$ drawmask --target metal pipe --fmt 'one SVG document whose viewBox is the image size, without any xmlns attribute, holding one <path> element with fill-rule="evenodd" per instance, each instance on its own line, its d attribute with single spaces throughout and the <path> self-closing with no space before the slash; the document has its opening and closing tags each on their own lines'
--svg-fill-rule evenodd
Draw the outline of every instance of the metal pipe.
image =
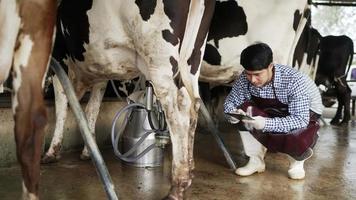
<svg viewBox="0 0 356 200">
<path fill-rule="evenodd" d="M 338 3 L 329 3 L 317 2 L 313 2 L 310 4 L 317 6 L 342 6 L 346 7 L 350 6 L 355 7 L 356 5 L 356 3 L 340 3 L 342 2 Z"/>
<path fill-rule="evenodd" d="M 50 65 L 52 69 L 56 74 L 63 87 L 69 102 L 79 126 L 81 134 L 85 143 L 88 148 L 93 162 L 104 186 L 108 199 L 113 200 L 118 200 L 118 196 L 115 192 L 114 185 L 111 178 L 104 161 L 101 155 L 95 140 L 90 131 L 88 125 L 87 120 L 76 96 L 73 87 L 68 78 L 67 75 L 59 63 L 52 57 Z"/>
<path fill-rule="evenodd" d="M 211 129 L 211 132 L 223 153 L 229 165 L 232 170 L 236 170 L 236 164 L 232 158 L 231 154 L 230 153 L 226 147 L 222 138 L 220 137 L 219 132 L 214 123 L 203 101 L 201 101 L 201 103 L 200 110 L 206 121 L 209 128 L 210 131 Z"/>
</svg>

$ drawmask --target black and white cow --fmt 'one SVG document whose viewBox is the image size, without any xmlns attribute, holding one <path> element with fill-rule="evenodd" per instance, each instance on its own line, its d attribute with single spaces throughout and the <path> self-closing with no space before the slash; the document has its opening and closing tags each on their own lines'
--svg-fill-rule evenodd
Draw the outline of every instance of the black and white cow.
<svg viewBox="0 0 356 200">
<path fill-rule="evenodd" d="M 319 47 L 322 36 L 320 34 L 316 29 L 311 26 L 311 13 L 310 9 L 307 9 L 304 13 L 304 18 L 306 18 L 307 22 L 299 39 L 294 52 L 292 66 L 293 66 L 304 73 L 308 75 L 311 79 L 315 79 L 316 70 L 317 66 L 318 54 Z"/>
<path fill-rule="evenodd" d="M 346 77 L 350 68 L 353 59 L 354 49 L 353 41 L 348 37 L 344 35 L 340 36 L 330 36 L 321 37 L 319 54 L 320 54 L 316 75 L 315 81 L 317 85 L 322 84 L 327 85 L 330 89 L 330 87 L 334 87 L 336 96 L 338 101 L 338 106 L 337 111 L 334 117 L 330 123 L 334 125 L 340 125 L 347 124 L 351 117 L 350 114 L 350 110 L 351 90 L 348 85 L 346 81 Z M 342 109 L 345 111 L 342 114 Z M 340 118 L 342 120 L 340 123 Z"/>
<path fill-rule="evenodd" d="M 68 66 L 69 74 L 78 97 L 80 99 L 86 90 L 93 90 L 85 113 L 92 113 L 87 118 L 90 124 L 94 124 L 90 128 L 93 133 L 95 124 L 90 121 L 96 118 L 107 80 L 111 79 L 120 80 L 129 80 L 142 74 L 153 83 L 155 94 L 159 99 L 166 114 L 168 127 L 171 134 L 173 158 L 172 169 L 172 187 L 168 198 L 175 199 L 182 199 L 184 190 L 191 184 L 191 172 L 194 167 L 193 152 L 194 135 L 200 102 L 198 87 L 198 79 L 208 30 L 214 7 L 214 0 L 157 0 L 145 1 L 139 0 L 135 1 L 129 0 L 79 0 L 75 1 L 69 0 L 62 0 L 58 9 L 58 18 L 57 22 L 58 32 L 55 45 L 62 45 L 54 51 L 55 58 Z M 94 114 L 90 109 L 95 110 Z"/>
<path fill-rule="evenodd" d="M 306 0 L 269 0 L 265 1 L 253 0 L 227 0 L 229 1 L 217 0 L 214 15 L 209 32 L 208 40 L 202 66 L 200 80 L 206 82 L 218 84 L 224 84 L 233 81 L 242 71 L 242 67 L 240 64 L 240 52 L 249 45 L 258 41 L 266 43 L 270 46 L 274 52 L 274 61 L 286 64 L 291 62 L 294 49 L 305 25 L 307 21 L 305 18 L 299 19 L 308 5 Z"/>
<path fill-rule="evenodd" d="M 304 10 L 308 8 L 307 0 L 266 0 L 262 1 L 256 0 L 227 0 L 229 1 L 217 0 L 214 14 L 210 28 L 200 76 L 200 81 L 205 82 L 204 87 L 206 88 L 201 88 L 204 99 L 208 102 L 213 101 L 215 105 L 222 105 L 222 98 L 219 100 L 213 98 L 217 96 L 222 97 L 221 94 L 213 93 L 214 90 L 209 90 L 218 85 L 230 85 L 244 69 L 240 64 L 240 52 L 249 45 L 259 41 L 267 43 L 274 50 L 274 62 L 285 64 L 291 63 L 293 52 L 302 31 L 308 19 L 303 16 Z M 214 110 L 216 109 L 220 110 L 213 105 L 210 107 L 213 117 L 223 112 Z M 220 88 L 214 91 L 220 92 L 229 92 L 229 88 L 225 90 Z"/>
<path fill-rule="evenodd" d="M 297 38 L 307 20 L 301 17 L 306 6 L 306 1 L 295 0 L 291 1 L 263 1 L 231 0 L 229 1 L 217 1 L 210 31 L 203 64 L 201 71 L 200 80 L 209 84 L 199 84 L 202 88 L 207 85 L 208 89 L 201 89 L 209 92 L 203 93 L 204 100 L 210 101 L 209 95 L 214 92 L 209 90 L 210 84 L 215 85 L 229 83 L 243 70 L 239 63 L 239 55 L 242 49 L 253 42 L 262 41 L 269 43 L 275 51 L 275 61 L 287 62 L 289 55 L 295 45 Z M 54 84 L 56 89 L 56 107 L 57 119 L 55 131 L 50 147 L 43 159 L 43 163 L 57 161 L 60 156 L 60 151 L 63 135 L 63 129 L 65 121 L 67 104 L 66 99 L 60 86 L 57 86 L 58 81 L 54 80 Z M 94 87 L 95 91 L 92 92 L 93 97 L 86 108 L 89 123 L 92 131 L 94 129 L 102 97 L 99 89 Z M 60 41 L 56 43 L 55 54 L 60 54 L 57 49 L 64 49 L 60 46 L 64 42 Z M 84 149 L 81 156 L 82 159 L 89 158 L 88 151 Z M 70 37 L 81 37 L 81 35 L 73 35 Z M 57 38 L 64 37 L 60 34 Z M 276 31 L 274 27 L 279 27 Z M 64 57 L 57 55 L 55 57 Z M 218 89 L 214 91 L 222 91 Z"/>
</svg>

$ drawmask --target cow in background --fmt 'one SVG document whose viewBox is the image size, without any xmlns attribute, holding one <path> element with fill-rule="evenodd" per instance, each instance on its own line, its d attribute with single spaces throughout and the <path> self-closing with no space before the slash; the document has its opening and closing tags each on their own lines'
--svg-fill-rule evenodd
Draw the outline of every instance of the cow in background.
<svg viewBox="0 0 356 200">
<path fill-rule="evenodd" d="M 315 79 L 316 70 L 317 66 L 318 54 L 319 47 L 322 36 L 320 34 L 316 29 L 311 26 L 311 11 L 308 7 L 304 13 L 303 17 L 307 19 L 307 22 L 299 39 L 294 52 L 292 66 L 296 68 L 300 71 L 306 74 L 313 80 Z"/>
<path fill-rule="evenodd" d="M 194 167 L 193 154 L 194 133 L 196 126 L 199 106 L 201 102 L 198 89 L 198 80 L 201 62 L 208 30 L 214 7 L 214 0 L 166 0 L 152 1 L 110 0 L 106 1 L 98 0 L 61 0 L 58 10 L 58 30 L 55 44 L 63 46 L 54 50 L 54 57 L 63 64 L 68 66 L 69 76 L 72 81 L 77 96 L 80 100 L 86 90 L 91 90 L 92 94 L 87 107 L 99 111 L 99 107 L 107 80 L 111 79 L 120 80 L 129 80 L 142 74 L 152 82 L 156 96 L 160 100 L 167 119 L 167 123 L 171 136 L 173 157 L 172 170 L 172 186 L 168 199 L 183 199 L 183 192 L 191 183 L 191 172 Z M 92 123 L 91 132 L 94 132 L 95 123 Z M 94 119 L 87 115 L 89 123 Z"/>
<path fill-rule="evenodd" d="M 346 80 L 346 76 L 352 63 L 353 55 L 354 54 L 353 43 L 351 39 L 345 35 L 341 36 L 328 36 L 322 37 L 318 31 L 311 26 L 311 21 L 309 17 L 307 24 L 304 29 L 300 39 L 298 42 L 294 55 L 293 65 L 297 67 L 301 71 L 307 74 L 314 80 L 317 85 L 321 84 L 326 86 L 327 90 L 322 92 L 323 102 L 324 106 L 328 107 L 333 104 L 330 98 L 336 97 L 339 103 L 336 114 L 330 123 L 334 125 L 339 125 L 346 124 L 350 119 L 350 108 L 351 90 L 347 84 Z M 343 119 L 340 124 L 340 120 L 342 117 L 342 110 L 344 107 Z"/>
<path fill-rule="evenodd" d="M 226 84 L 236 79 L 243 69 L 240 63 L 240 52 L 249 45 L 256 42 L 263 42 L 268 44 L 272 49 L 274 53 L 274 61 L 285 64 L 290 63 L 293 55 L 294 49 L 306 23 L 307 19 L 300 20 L 300 17 L 308 6 L 307 0 L 291 0 L 287 1 L 281 0 L 268 1 L 250 0 L 231 0 L 227 1 L 219 0 L 216 3 L 215 10 L 210 29 L 202 66 L 200 80 L 206 82 L 218 84 Z"/>
<path fill-rule="evenodd" d="M 348 124 L 351 118 L 350 112 L 351 90 L 346 81 L 346 77 L 350 68 L 353 59 L 354 49 L 353 41 L 348 37 L 344 35 L 340 36 L 333 36 L 329 35 L 321 38 L 319 54 L 320 54 L 315 81 L 317 85 L 322 84 L 326 85 L 329 88 L 333 88 L 335 92 L 335 96 L 337 97 L 338 105 L 337 112 L 329 124 L 337 125 L 341 125 Z M 342 120 L 340 123 L 340 118 Z"/>
<path fill-rule="evenodd" d="M 216 111 L 214 105 L 222 105 L 223 97 L 221 94 L 213 94 L 211 89 L 219 85 L 229 86 L 243 70 L 240 64 L 240 52 L 249 45 L 259 41 L 266 43 L 271 47 L 274 53 L 274 61 L 285 64 L 291 63 L 293 52 L 302 31 L 307 21 L 303 14 L 308 7 L 307 0 L 266 0 L 262 1 L 258 0 L 227 0 L 229 1 L 217 0 L 214 14 L 210 28 L 200 76 L 200 81 L 205 83 L 201 89 L 205 102 L 215 101 L 210 109 L 213 116 L 220 114 L 219 118 L 223 119 L 222 111 Z M 229 90 L 218 89 L 219 93 L 223 91 L 228 92 Z M 218 95 L 220 100 L 212 99 Z"/>
<path fill-rule="evenodd" d="M 56 14 L 56 2 L 52 0 L 38 0 L 34 1 L 26 0 L 0 0 L 0 83 L 4 83 L 12 68 L 13 82 L 12 107 L 14 115 L 15 127 L 15 134 L 17 157 L 20 164 L 23 178 L 23 199 L 30 200 L 34 200 L 38 199 L 38 194 L 40 174 L 40 158 L 44 133 L 44 129 L 47 122 L 47 116 L 43 98 L 42 90 L 52 48 L 53 33 L 54 29 Z"/>
<path fill-rule="evenodd" d="M 293 65 L 296 68 L 306 74 L 313 80 L 315 80 L 317 66 L 318 62 L 319 54 L 319 47 L 322 36 L 320 34 L 316 29 L 310 26 L 308 26 L 303 32 L 300 40 L 297 45 L 294 56 Z"/>
</svg>

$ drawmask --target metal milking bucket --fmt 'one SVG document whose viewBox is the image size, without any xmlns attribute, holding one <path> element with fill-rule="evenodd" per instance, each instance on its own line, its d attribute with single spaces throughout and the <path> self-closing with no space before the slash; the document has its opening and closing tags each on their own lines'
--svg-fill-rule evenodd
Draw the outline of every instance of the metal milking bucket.
<svg viewBox="0 0 356 200">
<path fill-rule="evenodd" d="M 164 147 L 169 141 L 169 134 L 165 124 L 164 114 L 158 102 L 154 106 L 152 86 L 146 83 L 146 94 L 144 98 L 142 98 L 144 93 L 133 95 L 135 100 L 130 99 L 129 104 L 118 112 L 115 117 L 112 128 L 112 141 L 115 154 L 127 164 L 138 167 L 155 167 L 163 165 L 164 153 Z M 124 121 L 119 127 L 117 131 L 115 131 L 116 121 L 125 113 Z M 139 103 L 138 99 L 144 99 L 145 104 Z"/>
</svg>

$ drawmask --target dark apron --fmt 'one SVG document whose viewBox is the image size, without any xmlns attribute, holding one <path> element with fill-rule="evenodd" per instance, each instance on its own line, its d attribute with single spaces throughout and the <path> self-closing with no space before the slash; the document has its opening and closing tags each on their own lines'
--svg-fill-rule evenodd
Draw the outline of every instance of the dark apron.
<svg viewBox="0 0 356 200">
<path fill-rule="evenodd" d="M 304 128 L 291 131 L 287 133 L 263 132 L 260 130 L 256 130 L 250 131 L 253 136 L 271 152 L 278 152 L 285 153 L 291 156 L 297 160 L 303 160 L 311 155 L 311 151 L 308 149 L 314 147 L 315 144 L 318 137 L 317 131 L 319 130 L 320 126 L 318 120 L 320 116 L 312 111 L 310 111 L 310 118 L 308 126 Z M 275 93 L 275 89 L 272 82 L 272 86 L 275 98 L 273 99 L 267 99 L 258 97 L 251 95 L 251 102 L 245 102 L 240 108 L 246 112 L 248 106 L 252 106 L 252 116 L 260 116 L 273 118 L 274 117 L 285 117 L 289 115 L 288 109 L 288 105 L 282 103 L 278 99 Z"/>
</svg>

